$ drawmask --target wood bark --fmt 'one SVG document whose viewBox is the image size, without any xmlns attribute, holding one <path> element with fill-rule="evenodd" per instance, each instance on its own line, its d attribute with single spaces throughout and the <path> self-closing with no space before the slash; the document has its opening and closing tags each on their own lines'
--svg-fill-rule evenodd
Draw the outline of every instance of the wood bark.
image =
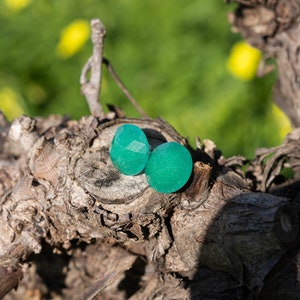
<svg viewBox="0 0 300 300">
<path fill-rule="evenodd" d="M 0 298 L 9 299 L 222 299 L 300 299 L 299 196 L 299 166 L 300 130 L 296 128 L 285 140 L 282 145 L 271 149 L 259 149 L 251 162 L 240 156 L 224 159 L 211 140 L 198 141 L 196 150 L 168 124 L 161 119 L 132 119 L 121 117 L 118 109 L 104 116 L 101 111 L 77 121 L 57 116 L 41 118 L 20 117 L 9 124 L 0 113 Z M 230 18 L 235 29 L 241 32 L 249 42 L 277 60 L 278 80 L 274 90 L 275 98 L 297 128 L 300 121 L 298 74 L 299 13 L 300 1 L 258 1 L 236 1 L 240 5 Z M 109 149 L 114 133 L 119 126 L 126 123 L 136 124 L 143 129 L 152 147 L 167 141 L 175 141 L 187 147 L 193 158 L 194 165 L 192 177 L 182 190 L 171 194 L 160 194 L 148 186 L 145 175 L 127 176 L 120 174 L 110 162 Z M 281 172 L 284 167 L 294 171 L 294 178 L 284 178 Z"/>
</svg>

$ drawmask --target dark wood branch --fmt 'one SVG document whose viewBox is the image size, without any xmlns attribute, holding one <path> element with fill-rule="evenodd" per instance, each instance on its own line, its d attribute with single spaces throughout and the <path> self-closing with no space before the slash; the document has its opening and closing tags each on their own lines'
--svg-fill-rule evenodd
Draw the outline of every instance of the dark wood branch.
<svg viewBox="0 0 300 300">
<path fill-rule="evenodd" d="M 21 265 L 17 265 L 10 263 L 9 266 L 4 267 L 5 263 L 1 260 L 0 277 L 0 297 L 1 299 L 9 292 L 13 289 L 16 288 L 23 277 L 23 271 Z"/>
</svg>

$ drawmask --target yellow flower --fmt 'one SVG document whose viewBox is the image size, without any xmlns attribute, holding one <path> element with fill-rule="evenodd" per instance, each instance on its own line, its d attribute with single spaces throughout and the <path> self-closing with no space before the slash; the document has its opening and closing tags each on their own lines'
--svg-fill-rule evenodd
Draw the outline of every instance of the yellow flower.
<svg viewBox="0 0 300 300">
<path fill-rule="evenodd" d="M 88 21 L 84 20 L 75 20 L 62 30 L 60 40 L 58 44 L 56 49 L 57 53 L 58 56 L 62 58 L 68 58 L 72 56 L 81 49 L 86 42 L 90 34 L 90 29 Z"/>
<path fill-rule="evenodd" d="M 255 77 L 259 62 L 261 58 L 261 52 L 257 49 L 252 47 L 243 41 L 237 43 L 232 47 L 231 52 L 229 58 L 227 62 L 227 67 L 230 73 L 231 73 L 238 78 L 242 80 L 246 81 L 250 80 Z"/>
<path fill-rule="evenodd" d="M 288 133 L 292 131 L 292 129 L 290 121 L 288 118 L 278 106 L 274 104 L 272 104 L 272 115 L 274 116 L 279 128 L 279 136 L 282 141 Z"/>
<path fill-rule="evenodd" d="M 31 2 L 31 0 L 4 0 L 4 4 L 5 4 L 7 8 L 14 12 L 17 12 L 23 9 L 28 6 Z"/>
<path fill-rule="evenodd" d="M 24 114 L 24 110 L 22 108 L 20 104 L 20 99 L 19 95 L 11 88 L 9 87 L 5 87 L 0 90 L 0 109 L 9 120 L 11 120 L 23 114 Z"/>
</svg>

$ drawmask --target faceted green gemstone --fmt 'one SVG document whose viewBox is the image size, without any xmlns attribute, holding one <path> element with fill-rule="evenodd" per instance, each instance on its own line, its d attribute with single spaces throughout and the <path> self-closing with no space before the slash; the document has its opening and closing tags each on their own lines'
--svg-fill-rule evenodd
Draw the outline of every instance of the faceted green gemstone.
<svg viewBox="0 0 300 300">
<path fill-rule="evenodd" d="M 117 169 L 122 173 L 126 175 L 136 175 L 140 173 L 145 167 L 149 157 L 149 144 L 146 136 L 144 132 L 138 127 L 132 124 L 126 124 L 119 127 L 116 131 L 111 145 L 110 152 L 110 157 L 112 162 Z"/>
<path fill-rule="evenodd" d="M 169 142 L 160 145 L 154 149 L 150 156 L 147 164 L 145 170 L 146 177 L 149 185 L 154 189 L 162 193 L 171 193 L 176 191 L 183 187 L 187 182 L 192 174 L 193 164 L 191 156 L 188 150 L 183 146 L 175 142 Z"/>
</svg>

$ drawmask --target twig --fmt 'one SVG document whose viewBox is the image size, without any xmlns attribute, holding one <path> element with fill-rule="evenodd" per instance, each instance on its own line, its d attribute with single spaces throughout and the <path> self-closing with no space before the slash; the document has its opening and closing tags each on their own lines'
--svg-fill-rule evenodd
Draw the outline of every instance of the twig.
<svg viewBox="0 0 300 300">
<path fill-rule="evenodd" d="M 141 107 L 130 93 L 121 80 L 119 76 L 118 76 L 109 60 L 107 58 L 103 57 L 103 62 L 106 66 L 109 72 L 117 84 L 124 94 L 135 108 L 143 118 L 148 116 L 144 110 Z"/>
<path fill-rule="evenodd" d="M 104 38 L 106 34 L 106 30 L 102 22 L 98 19 L 93 19 L 91 22 L 92 33 L 93 51 L 93 55 L 89 58 L 87 62 L 84 66 L 81 73 L 80 79 L 81 89 L 81 93 L 84 95 L 89 106 L 90 112 L 95 116 L 102 118 L 106 117 L 100 102 L 101 81 L 102 75 L 102 62 L 106 65 L 109 72 L 119 87 L 127 98 L 140 114 L 143 117 L 147 117 L 147 115 L 127 89 L 115 71 L 112 65 L 109 60 L 103 57 L 103 44 Z M 88 74 L 91 69 L 91 76 L 89 81 Z"/>
<path fill-rule="evenodd" d="M 124 272 L 130 269 L 132 266 L 136 258 L 135 256 L 131 255 L 132 256 L 127 256 L 119 261 L 112 269 L 112 271 L 106 274 L 101 278 L 97 280 L 88 287 L 81 296 L 80 300 L 90 300 L 94 299 L 95 296 L 103 291 L 106 287 L 110 285 L 115 281 L 121 276 L 124 275 Z"/>
<path fill-rule="evenodd" d="M 101 118 L 104 118 L 104 114 L 100 101 L 101 82 L 102 72 L 103 47 L 103 43 L 106 32 L 105 27 L 99 19 L 91 19 L 91 25 L 92 33 L 91 37 L 93 44 L 93 54 L 88 60 L 82 70 L 81 77 L 80 75 L 81 92 L 85 97 L 89 107 L 91 114 L 92 114 Z M 88 73 L 91 69 L 91 75 L 89 80 L 88 78 Z"/>
</svg>

